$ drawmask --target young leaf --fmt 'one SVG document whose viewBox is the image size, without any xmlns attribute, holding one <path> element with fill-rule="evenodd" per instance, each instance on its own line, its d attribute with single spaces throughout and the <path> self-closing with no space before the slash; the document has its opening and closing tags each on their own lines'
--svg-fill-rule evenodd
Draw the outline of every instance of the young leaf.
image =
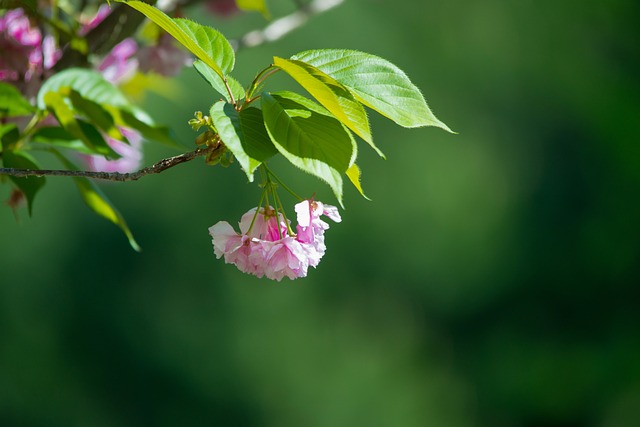
<svg viewBox="0 0 640 427">
<path fill-rule="evenodd" d="M 384 157 L 382 153 L 373 143 L 366 113 L 363 107 L 345 87 L 334 79 L 311 65 L 295 60 L 290 60 L 274 57 L 274 64 L 292 77 L 321 104 L 339 120 L 373 147 L 380 155 Z"/>
<path fill-rule="evenodd" d="M 250 182 L 253 182 L 253 172 L 265 160 L 277 153 L 276 149 L 270 139 L 264 124 L 261 111 L 256 108 L 248 108 L 239 112 L 230 104 L 223 101 L 219 101 L 211 107 L 210 116 L 223 142 L 236 158 L 245 172 Z"/>
<path fill-rule="evenodd" d="M 296 54 L 292 58 L 305 62 L 319 69 L 341 83 L 351 91 L 359 101 L 404 127 L 437 126 L 447 131 L 452 132 L 445 124 L 436 118 L 429 108 L 420 90 L 412 83 L 404 72 L 388 61 L 376 56 L 353 50 L 325 49 L 321 50 L 310 50 Z"/>
<path fill-rule="evenodd" d="M 347 129 L 325 109 L 311 101 L 297 94 L 290 92 L 279 92 L 270 94 L 265 92 L 261 96 L 261 102 L 265 125 L 271 139 L 279 152 L 293 164 L 301 169 L 326 181 L 331 187 L 338 200 L 342 206 L 342 175 L 353 163 L 357 154 L 355 142 Z"/>
<path fill-rule="evenodd" d="M 36 110 L 22 95 L 14 86 L 0 81 L 0 118 L 28 115 L 33 114 Z"/>
<path fill-rule="evenodd" d="M 32 214 L 33 202 L 37 192 L 45 185 L 46 181 L 44 177 L 28 176 L 30 177 L 16 177 L 10 176 L 11 179 L 18 188 L 24 193 L 27 200 L 28 210 L 30 217 Z M 2 160 L 5 167 L 12 168 L 38 170 L 40 168 L 32 157 L 27 152 L 4 150 L 3 148 Z"/>
<path fill-rule="evenodd" d="M 131 247 L 138 252 L 142 250 L 135 240 L 124 218 L 97 186 L 91 180 L 81 177 L 73 177 L 74 181 L 78 189 L 83 200 L 87 206 L 97 214 L 105 218 L 119 227 L 124 233 L 128 240 Z M 77 171 L 77 167 L 60 153 L 54 150 L 54 154 L 59 158 L 68 169 Z"/>
<path fill-rule="evenodd" d="M 229 95 L 228 91 L 223 82 L 213 70 L 200 60 L 196 60 L 193 65 L 197 72 L 201 76 L 220 94 L 225 97 L 228 102 L 232 102 Z M 236 101 L 245 97 L 245 90 L 239 82 L 230 76 L 226 76 L 228 85 L 229 85 L 235 101 Z"/>
<path fill-rule="evenodd" d="M 178 19 L 174 20 L 158 9 L 148 4 L 138 1 L 116 0 L 130 6 L 137 10 L 166 31 L 198 58 L 214 70 L 214 72 L 224 80 L 226 74 L 232 70 L 235 59 L 233 50 L 227 40 L 219 33 L 212 28 L 203 26 L 190 21 Z"/>
</svg>

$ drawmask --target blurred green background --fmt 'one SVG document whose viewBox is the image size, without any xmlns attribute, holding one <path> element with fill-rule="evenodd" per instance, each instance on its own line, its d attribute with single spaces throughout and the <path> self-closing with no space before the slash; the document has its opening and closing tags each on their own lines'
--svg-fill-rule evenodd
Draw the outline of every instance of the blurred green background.
<svg viewBox="0 0 640 427">
<path fill-rule="evenodd" d="M 341 7 L 316 17 L 286 39 L 239 53 L 236 75 L 244 84 L 275 55 L 286 57 L 302 50 L 325 47 L 359 49 L 389 59 L 403 69 L 423 91 L 435 114 L 460 134 L 453 136 L 435 128 L 403 129 L 372 112 L 373 137 L 389 159 L 384 161 L 362 144 L 360 154 L 364 189 L 373 200 L 369 202 L 347 187 L 343 222 L 327 231 L 328 254 L 307 279 L 274 283 L 242 274 L 214 256 L 207 228 L 219 220 L 235 221 L 259 200 L 259 191 L 234 164 L 230 169 L 206 167 L 200 160 L 134 183 L 103 186 L 125 215 L 144 252 L 135 254 L 117 228 L 86 210 L 69 179 L 52 178 L 36 201 L 33 219 L 22 210 L 18 225 L 9 207 L 0 209 L 0 426 L 244 426 L 629 427 L 640 426 L 640 228 L 640 3 L 634 0 L 586 1 L 422 1 L 348 0 Z M 193 70 L 186 69 L 179 78 L 182 88 L 171 100 L 151 94 L 145 100 L 157 121 L 170 123 L 183 143 L 191 146 L 194 134 L 186 123 L 195 109 L 206 111 L 215 99 Z M 328 186 L 275 161 L 273 168 L 300 193 L 335 205 Z M 265 24 L 258 14 L 211 22 L 231 39 Z M 176 152 L 147 145 L 146 164 Z M 271 89 L 295 88 L 294 82 L 278 77 Z M 286 12 L 290 3 L 271 1 L 275 15 Z M 1 188 L 0 199 L 8 199 L 8 188 Z M 202 12 L 188 11 L 202 21 Z"/>
</svg>

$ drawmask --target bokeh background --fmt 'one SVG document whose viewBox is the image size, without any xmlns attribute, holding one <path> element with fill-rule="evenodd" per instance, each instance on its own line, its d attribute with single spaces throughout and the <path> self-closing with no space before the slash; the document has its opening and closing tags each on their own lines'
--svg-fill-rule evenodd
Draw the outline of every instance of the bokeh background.
<svg viewBox="0 0 640 427">
<path fill-rule="evenodd" d="M 285 57 L 310 48 L 351 48 L 377 54 L 399 65 L 423 91 L 435 114 L 460 134 L 454 136 L 435 128 L 403 129 L 372 112 L 374 137 L 389 159 L 384 161 L 363 145 L 360 151 L 363 184 L 371 203 L 347 187 L 343 222 L 327 231 L 328 252 L 319 267 L 302 280 L 273 283 L 242 274 L 214 257 L 207 228 L 222 219 L 233 223 L 259 200 L 259 190 L 237 168 L 206 167 L 200 160 L 134 183 L 103 186 L 125 215 L 144 252 L 135 254 L 117 228 L 86 210 L 69 179 L 53 177 L 35 202 L 33 219 L 22 210 L 18 224 L 9 208 L 0 208 L 0 426 L 241 426 L 632 427 L 640 425 L 640 134 L 640 3 L 634 0 L 533 1 L 469 0 L 425 1 L 347 0 L 342 6 L 312 19 L 301 29 L 278 42 L 239 52 L 236 76 L 245 84 L 276 55 Z M 158 121 L 170 123 L 182 142 L 191 147 L 194 135 L 186 123 L 196 109 L 206 111 L 215 98 L 193 70 L 185 69 L 171 98 L 150 94 L 144 101 Z M 279 161 L 272 167 L 299 192 L 335 204 L 328 187 Z M 187 12 L 215 25 L 231 39 L 266 24 L 257 13 L 222 21 L 193 8 Z M 147 164 L 176 152 L 148 144 Z M 271 1 L 274 15 L 289 12 L 290 2 Z M 295 88 L 294 82 L 278 77 L 271 89 Z"/>
</svg>

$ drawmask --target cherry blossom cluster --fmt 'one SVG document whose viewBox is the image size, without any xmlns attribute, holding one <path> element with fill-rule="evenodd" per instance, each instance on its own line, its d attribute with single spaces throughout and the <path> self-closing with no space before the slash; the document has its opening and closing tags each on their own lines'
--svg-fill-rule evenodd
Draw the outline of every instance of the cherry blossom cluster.
<svg viewBox="0 0 640 427">
<path fill-rule="evenodd" d="M 330 226 L 319 217 L 323 215 L 339 223 L 341 218 L 336 207 L 312 200 L 305 200 L 295 205 L 298 224 L 296 228 L 297 233 L 292 233 L 289 223 L 282 213 L 275 211 L 272 207 L 254 208 L 243 215 L 239 223 L 240 233 L 236 232 L 228 222 L 222 220 L 208 229 L 213 241 L 214 252 L 217 258 L 224 257 L 226 263 L 233 264 L 242 272 L 279 281 L 285 276 L 291 279 L 306 277 L 309 267 L 317 267 L 326 250 L 324 233 Z"/>
</svg>

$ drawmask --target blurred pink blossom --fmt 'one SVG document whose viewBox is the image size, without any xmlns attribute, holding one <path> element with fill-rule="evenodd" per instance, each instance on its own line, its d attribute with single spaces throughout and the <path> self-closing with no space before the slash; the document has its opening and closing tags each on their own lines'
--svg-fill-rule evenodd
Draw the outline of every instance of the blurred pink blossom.
<svg viewBox="0 0 640 427">
<path fill-rule="evenodd" d="M 0 81 L 4 81 L 20 83 L 33 81 L 38 84 L 41 78 L 36 79 L 35 77 L 41 77 L 44 72 L 52 67 L 61 56 L 61 52 L 55 45 L 54 39 L 50 36 L 43 37 L 39 29 L 31 26 L 29 19 L 22 9 L 8 10 L 4 15 L 0 16 Z M 38 87 L 33 87 L 29 92 L 35 91 Z"/>
<path fill-rule="evenodd" d="M 214 252 L 217 258 L 224 257 L 226 263 L 234 264 L 240 271 L 260 277 L 265 276 L 270 279 L 279 281 L 285 276 L 291 279 L 307 276 L 309 266 L 316 267 L 327 249 L 324 243 L 324 231 L 329 228 L 328 224 L 318 218 L 323 214 L 338 222 L 340 218 L 337 208 L 310 200 L 306 200 L 295 206 L 298 217 L 297 235 L 289 235 L 287 224 L 282 214 L 276 214 L 273 208 L 261 208 L 256 215 L 256 207 L 243 215 L 239 224 L 241 233 L 239 235 L 227 221 L 220 221 L 208 229 L 213 240 Z"/>
<path fill-rule="evenodd" d="M 111 10 L 110 6 L 104 2 L 99 8 L 95 15 L 83 25 L 79 32 L 80 35 L 84 36 L 96 27 L 110 14 Z"/>
<path fill-rule="evenodd" d="M 98 70 L 101 71 L 106 80 L 114 84 L 121 83 L 130 79 L 135 73 L 138 68 L 138 61 L 135 57 L 138 47 L 136 42 L 131 38 L 127 38 L 117 44 L 98 66 Z"/>
</svg>

